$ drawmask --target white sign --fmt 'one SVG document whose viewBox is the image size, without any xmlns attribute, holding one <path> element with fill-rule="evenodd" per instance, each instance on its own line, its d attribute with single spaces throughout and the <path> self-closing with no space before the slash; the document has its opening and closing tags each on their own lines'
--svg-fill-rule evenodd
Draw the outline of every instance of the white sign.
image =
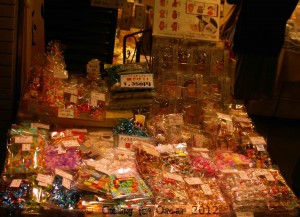
<svg viewBox="0 0 300 217">
<path fill-rule="evenodd" d="M 220 16 L 220 0 L 201 0 L 197 1 L 187 0 L 188 1 L 178 0 L 171 1 L 163 0 L 155 0 L 154 12 L 153 35 L 158 36 L 164 36 L 182 38 L 190 38 L 213 41 L 219 41 Z"/>
</svg>

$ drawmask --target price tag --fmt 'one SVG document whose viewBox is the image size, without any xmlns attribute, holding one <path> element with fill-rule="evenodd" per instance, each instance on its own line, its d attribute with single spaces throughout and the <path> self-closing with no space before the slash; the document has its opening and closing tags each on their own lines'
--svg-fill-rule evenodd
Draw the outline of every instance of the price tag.
<svg viewBox="0 0 300 217">
<path fill-rule="evenodd" d="M 262 144 L 257 144 L 256 147 L 257 151 L 261 151 L 262 152 L 266 151 L 264 145 Z"/>
<path fill-rule="evenodd" d="M 203 184 L 202 180 L 198 177 L 192 177 L 188 178 L 184 178 L 184 179 L 188 185 L 202 185 Z"/>
<path fill-rule="evenodd" d="M 241 179 L 244 180 L 250 180 L 246 172 L 244 171 L 240 171 L 238 172 Z"/>
<path fill-rule="evenodd" d="M 209 185 L 207 184 L 202 184 L 201 187 L 205 195 L 212 195 L 213 193 Z"/>
<path fill-rule="evenodd" d="M 80 145 L 76 139 L 72 139 L 70 140 L 62 140 L 62 143 L 65 148 L 80 147 Z"/>
<path fill-rule="evenodd" d="M 50 175 L 40 174 L 40 172 L 37 176 L 36 180 L 43 183 L 49 184 L 51 185 L 53 183 L 54 177 Z"/>
<path fill-rule="evenodd" d="M 252 122 L 251 119 L 250 119 L 246 117 L 235 117 L 236 121 L 241 122 L 247 123 L 251 123 Z"/>
<path fill-rule="evenodd" d="M 67 173 L 64 171 L 60 169 L 55 168 L 55 174 L 67 179 L 72 180 L 73 180 L 73 176 L 71 174 Z"/>
<path fill-rule="evenodd" d="M 172 173 L 168 173 L 167 172 L 163 173 L 163 175 L 165 178 L 172 179 L 177 181 L 184 182 L 184 178 L 183 180 L 182 176 Z"/>
<path fill-rule="evenodd" d="M 98 107 L 99 106 L 99 102 L 101 102 L 105 101 L 105 94 L 103 93 L 92 91 L 91 94 L 91 105 L 95 107 Z"/>
<path fill-rule="evenodd" d="M 60 108 L 58 110 L 58 117 L 63 118 L 74 118 L 74 109 L 70 109 Z"/>
<path fill-rule="evenodd" d="M 38 185 L 43 187 L 47 187 L 48 184 L 43 182 L 38 182 Z"/>
<path fill-rule="evenodd" d="M 230 115 L 222 113 L 217 113 L 218 118 L 221 119 L 228 121 L 232 121 L 232 119 Z"/>
<path fill-rule="evenodd" d="M 205 152 L 201 152 L 201 155 L 203 158 L 210 159 L 209 155 L 207 155 L 209 154 Z"/>
<path fill-rule="evenodd" d="M 148 154 L 158 157 L 160 157 L 160 154 L 157 150 L 155 146 L 148 144 L 150 145 L 146 144 L 143 144 L 143 148 Z"/>
<path fill-rule="evenodd" d="M 118 137 L 118 145 L 119 147 L 128 148 L 132 148 L 134 140 L 135 141 L 148 142 L 149 140 L 149 138 L 138 137 L 136 136 L 131 136 L 119 134 Z"/>
<path fill-rule="evenodd" d="M 100 166 L 96 166 L 98 167 L 95 167 L 95 171 L 96 170 L 105 174 L 110 175 L 111 175 L 111 172 L 107 170 Z"/>
<path fill-rule="evenodd" d="M 199 152 L 209 152 L 209 149 L 205 148 L 192 148 L 194 151 Z"/>
<path fill-rule="evenodd" d="M 226 120 L 226 126 L 228 131 L 230 132 L 234 132 L 234 130 L 233 121 L 230 121 Z"/>
<path fill-rule="evenodd" d="M 13 179 L 10 185 L 10 187 L 18 187 L 16 188 L 20 187 L 22 180 L 23 179 Z"/>
<path fill-rule="evenodd" d="M 253 212 L 236 212 L 236 217 L 254 217 L 254 216 Z"/>
<path fill-rule="evenodd" d="M 228 174 L 232 173 L 236 173 L 237 171 L 233 169 L 221 169 L 223 170 L 219 170 L 223 173 Z"/>
<path fill-rule="evenodd" d="M 181 114 L 169 114 L 168 117 L 168 124 L 171 126 L 182 125 L 184 124 L 183 115 Z"/>
<path fill-rule="evenodd" d="M 31 128 L 38 129 L 38 128 L 42 129 L 46 129 L 49 130 L 50 129 L 50 125 L 39 123 L 31 123 Z"/>
<path fill-rule="evenodd" d="M 63 186 L 68 189 L 72 188 L 71 187 L 71 180 L 67 179 L 68 178 L 63 177 L 62 182 L 62 186 Z"/>
<path fill-rule="evenodd" d="M 65 136 L 70 137 L 68 136 L 73 136 L 72 129 L 66 129 L 65 132 Z"/>
<path fill-rule="evenodd" d="M 118 159 L 121 160 L 127 160 L 128 159 L 128 155 L 124 153 L 119 153 L 118 155 Z"/>
<path fill-rule="evenodd" d="M 75 95 L 71 95 L 70 98 L 70 102 L 76 104 L 78 101 L 78 97 Z"/>
<path fill-rule="evenodd" d="M 250 140 L 253 145 L 257 145 L 266 144 L 266 142 L 264 138 L 265 137 L 257 136 L 255 137 L 250 137 Z"/>
<path fill-rule="evenodd" d="M 33 137 L 31 136 L 16 136 L 15 139 L 15 143 L 32 143 L 33 141 Z"/>
<path fill-rule="evenodd" d="M 78 89 L 76 88 L 65 88 L 64 91 L 66 93 L 68 93 L 72 95 L 76 95 L 77 97 L 78 93 Z"/>
<path fill-rule="evenodd" d="M 121 75 L 121 87 L 134 88 L 154 88 L 153 75 L 154 74 L 130 74 L 128 75 Z"/>
<path fill-rule="evenodd" d="M 266 179 L 269 181 L 275 181 L 275 180 L 272 174 L 268 172 L 265 174 Z"/>
<path fill-rule="evenodd" d="M 27 144 L 22 144 L 22 151 L 30 151 L 31 147 L 31 144 L 25 143 Z"/>
<path fill-rule="evenodd" d="M 66 149 L 63 148 L 62 145 L 58 145 L 58 150 L 57 148 L 58 152 L 59 155 L 64 154 L 66 153 Z"/>
</svg>

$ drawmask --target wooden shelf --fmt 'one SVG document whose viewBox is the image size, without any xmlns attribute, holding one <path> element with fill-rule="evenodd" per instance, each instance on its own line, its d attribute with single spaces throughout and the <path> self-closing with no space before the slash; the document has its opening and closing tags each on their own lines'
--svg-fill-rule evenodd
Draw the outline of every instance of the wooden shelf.
<svg viewBox="0 0 300 217">
<path fill-rule="evenodd" d="M 18 114 L 18 119 L 23 121 L 25 120 L 40 121 L 46 124 L 56 124 L 68 126 L 85 127 L 99 127 L 110 128 L 115 126 L 119 118 L 133 118 L 133 112 L 130 110 L 110 110 L 106 111 L 106 116 L 105 120 L 101 121 L 90 120 L 80 119 L 65 118 L 61 118 L 54 116 L 43 115 L 33 114 L 28 114 L 20 112 Z"/>
</svg>

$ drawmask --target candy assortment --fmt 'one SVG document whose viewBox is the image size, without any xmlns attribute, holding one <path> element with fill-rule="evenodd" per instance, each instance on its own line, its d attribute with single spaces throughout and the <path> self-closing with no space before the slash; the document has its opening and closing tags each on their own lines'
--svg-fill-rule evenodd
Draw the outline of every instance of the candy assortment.
<svg viewBox="0 0 300 217">
<path fill-rule="evenodd" d="M 253 166 L 253 159 L 247 157 L 254 155 L 264 157 L 267 153 L 266 141 L 254 131 L 243 133 L 236 153 L 230 149 L 221 149 L 214 145 L 215 141 L 212 132 L 203 131 L 200 127 L 192 126 L 187 126 L 182 122 L 182 116 L 176 114 L 169 116 L 162 116 L 162 128 L 157 119 L 145 127 L 142 116 L 135 119 L 121 119 L 111 131 L 103 130 L 72 128 L 65 128 L 58 126 L 53 130 L 41 123 L 34 123 L 24 122 L 19 125 L 14 125 L 10 131 L 10 139 L 11 143 L 7 145 L 9 153 L 4 173 L 1 179 L 3 184 L 0 190 L 1 208 L 10 209 L 14 208 L 26 212 L 43 212 L 43 210 L 72 210 L 72 212 L 83 212 L 103 214 L 112 212 L 116 214 L 145 213 L 149 216 L 158 216 L 163 213 L 168 214 L 174 210 L 185 215 L 214 213 L 220 216 L 229 217 L 234 216 L 236 212 L 266 213 L 296 215 L 299 207 L 298 200 L 291 190 L 278 170 L 269 167 L 261 167 Z M 20 151 L 16 156 L 12 145 L 30 144 L 33 148 L 34 141 L 38 141 L 36 148 L 31 154 L 39 159 L 35 164 L 28 164 L 28 169 L 21 165 L 15 164 L 11 166 L 10 162 L 17 162 L 16 158 L 19 157 L 20 162 L 25 162 L 26 156 Z M 159 140 L 151 137 L 154 132 L 162 132 L 167 140 Z M 129 142 L 130 146 L 124 145 L 123 142 Z M 222 118 L 229 117 L 223 114 Z M 221 119 L 219 114 L 216 119 Z M 247 141 L 246 147 L 243 141 Z M 255 152 L 249 148 L 255 148 Z M 172 135 L 174 139 L 168 138 Z"/>
</svg>

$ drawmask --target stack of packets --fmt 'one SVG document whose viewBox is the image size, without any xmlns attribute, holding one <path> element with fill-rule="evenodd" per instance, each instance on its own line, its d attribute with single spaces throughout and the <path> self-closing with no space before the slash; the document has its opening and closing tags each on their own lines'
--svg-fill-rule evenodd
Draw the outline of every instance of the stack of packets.
<svg viewBox="0 0 300 217">
<path fill-rule="evenodd" d="M 24 213 L 65 212 L 87 214 L 121 216 L 214 216 L 231 217 L 247 215 L 256 216 L 274 215 L 281 216 L 297 216 L 299 212 L 299 201 L 287 184 L 279 171 L 272 163 L 268 153 L 266 140 L 258 134 L 252 122 L 241 105 L 230 105 L 226 111 L 204 111 L 205 123 L 198 125 L 186 124 L 183 113 L 175 113 L 154 116 L 146 120 L 144 115 L 136 115 L 134 119 L 120 118 L 113 129 L 95 129 L 67 128 L 60 126 L 53 127 L 39 122 L 23 122 L 10 128 L 7 149 L 7 157 L 1 179 L 0 198 L 0 207 L 6 210 Z"/>
<path fill-rule="evenodd" d="M 143 108 L 147 108 L 151 107 L 152 103 L 153 96 L 155 95 L 154 86 L 154 77 L 152 73 L 147 69 L 147 65 L 143 65 L 142 63 L 132 63 L 134 64 L 105 65 L 107 75 L 106 81 L 109 89 L 109 98 L 108 109 L 128 109 Z"/>
<path fill-rule="evenodd" d="M 104 120 L 106 112 L 106 90 L 105 85 L 100 76 L 100 61 L 96 60 L 91 60 L 87 65 L 87 76 L 79 75 L 69 75 L 69 73 L 66 69 L 66 65 L 64 60 L 62 44 L 54 41 L 49 43 L 48 50 L 46 54 L 35 62 L 31 68 L 29 81 L 24 95 L 22 99 L 22 104 L 21 111 L 25 113 L 54 116 L 64 118 L 84 119 L 93 120 Z"/>
<path fill-rule="evenodd" d="M 7 147 L 8 153 L 3 173 L 1 177 L 0 202 L 0 207 L 6 210 L 8 214 L 45 214 L 52 211 L 71 211 L 75 213 L 114 214 L 127 214 L 131 216 L 134 211 L 138 214 L 140 207 L 153 206 L 153 195 L 136 168 L 136 153 L 128 149 L 115 146 L 113 131 L 95 131 L 89 132 L 85 129 L 71 129 L 59 127 L 53 130 L 47 124 L 26 122 L 13 126 L 9 133 L 9 143 Z"/>
</svg>

